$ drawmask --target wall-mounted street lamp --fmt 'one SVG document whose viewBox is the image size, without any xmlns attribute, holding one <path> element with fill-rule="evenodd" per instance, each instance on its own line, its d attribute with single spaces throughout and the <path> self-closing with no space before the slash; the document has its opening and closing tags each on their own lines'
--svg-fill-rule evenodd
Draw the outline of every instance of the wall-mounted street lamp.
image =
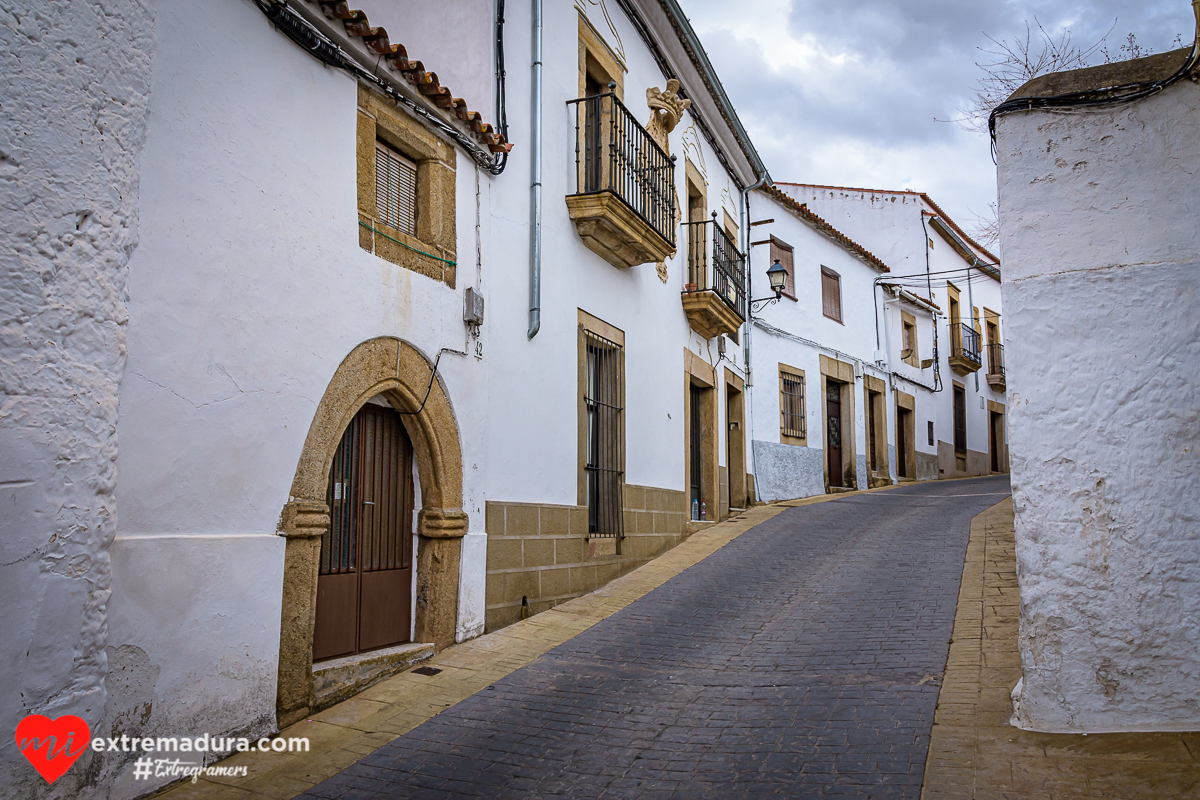
<svg viewBox="0 0 1200 800">
<path fill-rule="evenodd" d="M 757 311 L 779 300 L 787 278 L 787 270 L 781 264 L 779 259 L 775 259 L 774 264 L 766 271 L 771 290 L 774 292 L 774 296 L 755 300 L 751 300 L 751 313 Z M 763 304 L 756 308 L 755 304 Z"/>
</svg>

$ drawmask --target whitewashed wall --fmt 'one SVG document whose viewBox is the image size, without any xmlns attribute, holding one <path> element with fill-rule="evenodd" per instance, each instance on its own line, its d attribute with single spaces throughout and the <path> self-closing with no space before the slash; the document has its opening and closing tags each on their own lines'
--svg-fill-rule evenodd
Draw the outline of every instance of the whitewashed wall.
<svg viewBox="0 0 1200 800">
<path fill-rule="evenodd" d="M 153 52 L 153 9 L 133 0 L 97 4 L 49 0 L 34 7 L 0 6 L 0 292 L 0 508 L 0 675 L 0 729 L 10 733 L 26 714 L 77 715 L 98 731 L 105 708 L 106 614 L 112 577 L 108 546 L 117 527 L 116 479 L 118 387 L 125 360 L 128 260 L 139 239 L 137 162 L 144 136 Z M 33 771 L 8 733 L 0 742 L 0 793 L 7 797 L 77 797 L 91 763 L 91 754 L 51 788 Z"/>
<path fill-rule="evenodd" d="M 578 97 L 578 10 L 570 3 L 545 3 L 542 308 L 540 333 L 528 340 L 529 276 L 530 74 L 527 57 L 531 50 L 529 3 L 508 3 L 506 49 L 512 61 L 508 70 L 508 116 L 516 142 L 503 180 L 496 181 L 491 198 L 491 235 L 486 256 L 492 270 L 488 288 L 489 415 L 503 423 L 488 426 L 488 450 L 497 468 L 488 471 L 489 500 L 574 505 L 577 501 L 577 337 L 579 308 L 625 332 L 627 483 L 682 490 L 684 486 L 684 348 L 690 348 L 710 364 L 718 362 L 716 340 L 703 340 L 689 328 L 679 296 L 687 277 L 683 253 L 668 262 L 668 282 L 661 283 L 653 263 L 618 270 L 584 245 L 568 215 L 565 197 L 575 191 L 575 118 L 567 102 Z M 597 6 L 585 3 L 596 31 L 625 58 L 624 93 L 626 105 L 644 125 L 651 115 L 644 99 L 647 87 L 664 88 L 666 81 L 630 21 L 610 2 L 612 28 Z M 738 195 L 707 143 L 694 130 L 688 114 L 670 136 L 672 154 L 679 156 L 675 179 L 681 200 L 685 199 L 684 155 L 702 161 L 707 172 L 709 209 L 725 209 L 737 220 Z M 722 363 L 741 375 L 741 348 L 729 346 L 736 364 Z M 724 392 L 720 392 L 720 424 L 724 425 Z M 720 461 L 726 463 L 724 436 Z M 684 149 L 685 134 L 693 149 Z"/>
<path fill-rule="evenodd" d="M 770 501 L 824 493 L 825 402 L 821 392 L 819 355 L 861 365 L 857 372 L 888 380 L 888 371 L 874 367 L 874 354 L 877 347 L 873 300 L 874 280 L 882 274 L 768 196 L 755 191 L 751 197 L 751 216 L 753 220 L 774 219 L 774 223 L 754 228 L 754 240 L 762 240 L 771 235 L 792 246 L 796 300 L 785 297 L 761 309 L 756 315 L 769 325 L 820 346 L 800 341 L 758 326 L 753 329 L 751 350 L 753 385 L 755 478 L 760 499 Z M 805 371 L 808 447 L 780 443 L 780 404 L 778 375 L 780 362 Z M 867 479 L 867 467 L 863 381 L 859 376 L 853 385 L 855 421 L 853 434 L 858 480 L 865 489 Z M 824 316 L 822 309 L 821 267 L 826 267 L 840 274 L 842 323 Z M 766 271 L 771 264 L 769 244 L 753 248 L 755 294 L 765 297 L 770 295 Z M 894 409 L 890 398 L 887 406 L 889 465 L 895 462 Z"/>
<path fill-rule="evenodd" d="M 961 273 L 968 264 L 926 218 L 922 229 L 922 212 L 935 213 L 919 193 L 821 187 L 780 183 L 780 188 L 882 259 L 896 276 L 925 276 L 927 267 L 932 274 L 930 290 L 918 287 L 914 291 L 933 300 L 943 311 L 937 322 L 940 372 L 945 389 L 934 396 L 935 441 L 952 448 L 954 435 L 952 381 L 962 382 L 966 393 L 967 449 L 984 455 L 990 451 L 987 400 L 1005 404 L 1005 393 L 992 389 L 987 382 L 987 358 L 984 352 L 981 371 L 965 377 L 956 376 L 949 368 L 950 347 L 947 291 L 945 271 L 960 271 L 960 275 L 950 277 L 959 290 L 964 323 L 968 320 L 972 304 L 982 315 L 984 306 L 1001 314 L 1000 333 L 1002 340 L 1006 335 L 1001 302 L 1000 284 L 977 270 L 972 270 L 969 285 Z M 927 432 L 917 420 L 917 449 L 935 453 L 938 447 L 928 448 Z M 934 380 L 932 368 L 911 376 L 930 386 Z"/>
<path fill-rule="evenodd" d="M 458 289 L 450 288 L 360 250 L 356 211 L 356 83 L 343 73 L 325 68 L 273 28 L 252 3 L 209 2 L 202 11 L 186 0 L 158 1 L 151 113 L 142 162 L 141 245 L 129 265 L 128 359 L 120 392 L 119 523 L 114 545 L 108 645 L 123 654 L 109 684 L 124 686 L 110 701 L 109 720 L 134 719 L 143 735 L 273 730 L 284 544 L 275 532 L 317 404 L 341 360 L 365 339 L 393 335 L 413 344 L 432 360 L 441 346 L 463 350 L 462 287 L 476 284 L 476 177 L 473 162 L 460 151 L 457 171 Z M 484 430 L 487 420 L 486 361 L 446 354 L 439 369 L 455 412 L 463 445 L 464 507 L 470 519 L 463 566 L 459 636 L 476 635 L 483 612 L 483 558 L 474 542 L 483 532 Z M 120 784 L 115 797 L 145 790 Z M 482 177 L 478 188 L 485 200 L 492 179 Z"/>
<path fill-rule="evenodd" d="M 1197 224 L 1200 173 L 1192 167 L 1200 160 L 1200 87 L 1184 80 L 1156 96 L 1129 105 L 1080 113 L 1024 113 L 1001 117 L 997 129 L 1002 242 L 1006 258 L 1005 306 L 1008 322 L 1012 468 L 1022 609 L 1020 641 L 1023 671 L 1015 725 L 1045 731 L 1195 730 L 1200 722 L 1200 494 L 1200 229 Z"/>
</svg>

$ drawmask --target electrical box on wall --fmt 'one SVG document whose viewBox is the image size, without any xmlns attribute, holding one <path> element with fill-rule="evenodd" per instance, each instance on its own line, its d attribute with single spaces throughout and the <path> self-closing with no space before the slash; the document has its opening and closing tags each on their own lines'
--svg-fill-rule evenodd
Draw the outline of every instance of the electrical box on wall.
<svg viewBox="0 0 1200 800">
<path fill-rule="evenodd" d="M 717 336 L 717 344 L 718 354 L 723 357 L 726 353 L 726 342 L 724 336 Z"/>
<path fill-rule="evenodd" d="M 482 325 L 484 317 L 484 299 L 481 293 L 473 288 L 468 287 L 465 292 L 464 315 L 464 321 L 469 324 L 474 325 Z"/>
</svg>

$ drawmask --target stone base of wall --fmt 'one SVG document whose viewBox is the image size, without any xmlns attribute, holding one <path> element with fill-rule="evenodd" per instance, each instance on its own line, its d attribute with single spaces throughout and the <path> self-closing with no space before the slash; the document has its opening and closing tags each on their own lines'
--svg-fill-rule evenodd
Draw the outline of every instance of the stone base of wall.
<svg viewBox="0 0 1200 800">
<path fill-rule="evenodd" d="M 916 474 L 916 480 L 921 481 L 937 480 L 939 477 L 938 455 L 934 454 L 917 451 L 915 454 Z"/>
<path fill-rule="evenodd" d="M 753 440 L 752 445 L 755 467 L 756 499 L 763 502 L 797 499 L 823 494 L 825 490 L 823 468 L 823 449 L 759 440 Z"/>
<path fill-rule="evenodd" d="M 953 444 L 938 440 L 938 457 L 939 477 L 945 479 L 977 476 L 991 474 L 990 463 L 990 454 L 967 449 L 965 470 L 959 469 Z"/>
<path fill-rule="evenodd" d="M 662 554 L 685 539 L 685 492 L 651 487 L 628 485 L 624 487 L 624 537 L 620 540 L 589 538 L 586 506 L 488 502 L 486 506 L 487 545 L 486 632 L 490 632 L 594 590 Z"/>
</svg>

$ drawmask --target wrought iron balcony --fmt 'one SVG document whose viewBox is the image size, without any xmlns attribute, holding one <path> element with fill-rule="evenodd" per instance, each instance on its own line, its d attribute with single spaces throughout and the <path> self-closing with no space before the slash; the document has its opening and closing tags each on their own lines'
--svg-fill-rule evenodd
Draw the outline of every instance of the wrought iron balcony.
<svg viewBox="0 0 1200 800">
<path fill-rule="evenodd" d="M 575 193 L 566 197 L 569 212 L 584 243 L 615 266 L 625 268 L 644 263 L 663 261 L 675 252 L 676 198 L 674 187 L 674 162 L 612 92 L 569 101 L 575 112 L 576 130 L 575 152 L 576 180 Z"/>
<path fill-rule="evenodd" d="M 951 340 L 951 354 L 949 360 L 950 367 L 957 374 L 963 376 L 977 371 L 981 368 L 980 334 L 967 324 L 956 322 L 952 322 L 950 326 Z"/>
<path fill-rule="evenodd" d="M 733 335 L 746 319 L 746 281 L 745 256 L 737 250 L 734 243 L 715 220 L 683 224 L 687 246 L 688 276 L 682 299 L 691 327 L 707 339 L 723 333 Z"/>
<path fill-rule="evenodd" d="M 988 364 L 987 381 L 990 386 L 999 391 L 1006 391 L 1006 377 L 1004 359 L 1004 348 L 1002 344 L 996 343 L 987 344 Z"/>
</svg>

